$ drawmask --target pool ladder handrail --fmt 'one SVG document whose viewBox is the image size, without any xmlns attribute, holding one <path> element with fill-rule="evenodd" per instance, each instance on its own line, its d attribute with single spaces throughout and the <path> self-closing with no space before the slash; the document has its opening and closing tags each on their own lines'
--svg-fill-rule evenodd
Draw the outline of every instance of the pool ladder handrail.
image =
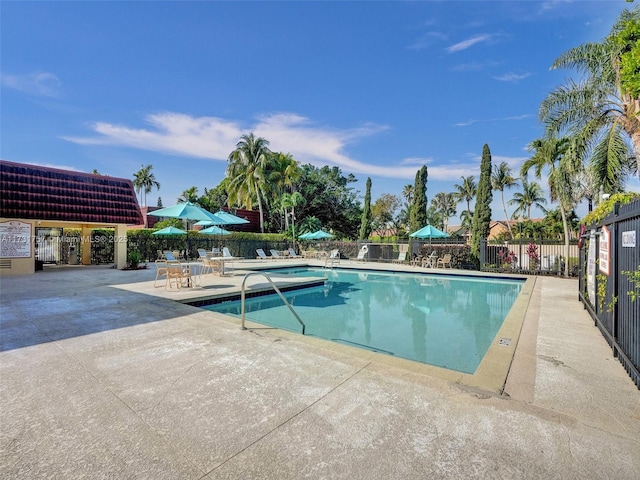
<svg viewBox="0 0 640 480">
<path fill-rule="evenodd" d="M 306 327 L 298 315 L 277 286 L 272 280 L 269 275 L 263 272 L 252 272 L 245 274 L 243 279 L 241 289 L 241 329 L 246 331 L 245 322 L 245 301 L 246 295 L 245 286 L 247 278 L 252 276 L 259 275 L 265 277 L 292 313 L 302 328 L 302 333 L 304 336 Z"/>
</svg>

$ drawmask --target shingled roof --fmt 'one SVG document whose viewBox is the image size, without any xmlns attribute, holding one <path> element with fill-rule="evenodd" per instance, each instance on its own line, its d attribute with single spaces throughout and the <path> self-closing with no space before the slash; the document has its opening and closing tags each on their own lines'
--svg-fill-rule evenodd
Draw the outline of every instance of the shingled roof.
<svg viewBox="0 0 640 480">
<path fill-rule="evenodd" d="M 131 180 L 112 177 L 11 162 L 0 160 L 0 217 L 56 221 L 135 225 L 142 224 L 143 220 Z"/>
</svg>

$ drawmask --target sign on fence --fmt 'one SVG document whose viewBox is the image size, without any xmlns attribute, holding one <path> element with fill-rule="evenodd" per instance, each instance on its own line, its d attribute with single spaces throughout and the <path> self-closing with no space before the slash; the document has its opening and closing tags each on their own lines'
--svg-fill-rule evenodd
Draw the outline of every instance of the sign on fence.
<svg viewBox="0 0 640 480">
<path fill-rule="evenodd" d="M 622 247 L 628 247 L 635 248 L 636 246 L 636 233 L 635 229 L 630 231 L 626 231 L 622 232 Z"/>
<path fill-rule="evenodd" d="M 605 226 L 603 226 L 600 233 L 599 244 L 599 271 L 603 273 L 608 276 L 610 275 L 610 239 L 611 235 L 609 229 Z"/>
</svg>

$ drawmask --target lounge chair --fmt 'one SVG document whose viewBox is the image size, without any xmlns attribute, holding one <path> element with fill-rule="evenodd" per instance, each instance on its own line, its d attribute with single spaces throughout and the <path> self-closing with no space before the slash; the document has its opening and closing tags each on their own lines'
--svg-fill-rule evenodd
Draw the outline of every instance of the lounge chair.
<svg viewBox="0 0 640 480">
<path fill-rule="evenodd" d="M 407 254 L 406 250 L 402 252 L 399 252 L 398 258 L 392 260 L 392 263 L 405 263 Z"/>
<path fill-rule="evenodd" d="M 357 261 L 365 261 L 367 260 L 368 252 L 368 247 L 367 245 L 363 245 L 360 249 L 356 258 Z"/>
<path fill-rule="evenodd" d="M 263 249 L 256 249 L 257 257 L 255 258 L 263 260 L 273 259 L 275 257 L 266 255 L 266 254 Z"/>
<path fill-rule="evenodd" d="M 302 257 L 296 254 L 295 250 L 292 248 L 288 248 L 289 258 L 297 259 Z"/>
<path fill-rule="evenodd" d="M 271 254 L 271 258 L 276 259 L 282 259 L 285 258 L 281 255 L 280 255 L 278 251 L 274 249 L 272 249 L 270 250 Z"/>
<path fill-rule="evenodd" d="M 173 252 L 168 250 L 164 250 L 163 253 L 165 260 L 170 261 L 177 261 L 178 259 L 174 256 Z"/>
<path fill-rule="evenodd" d="M 228 260 L 238 260 L 244 258 L 242 257 L 236 257 L 231 254 L 228 248 L 229 247 L 223 247 L 222 251 L 223 253 L 222 257 Z"/>
<path fill-rule="evenodd" d="M 442 266 L 442 268 L 452 268 L 452 264 L 451 259 L 452 258 L 451 254 L 445 254 L 445 255 L 437 260 L 436 267 L 438 267 Z"/>
</svg>

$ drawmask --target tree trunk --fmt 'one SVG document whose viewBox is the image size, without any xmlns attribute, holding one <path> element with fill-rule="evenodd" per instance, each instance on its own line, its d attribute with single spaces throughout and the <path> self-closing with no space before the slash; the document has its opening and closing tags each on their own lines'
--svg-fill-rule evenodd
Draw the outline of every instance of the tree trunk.
<svg viewBox="0 0 640 480">
<path fill-rule="evenodd" d="M 636 165 L 638 177 L 640 178 L 640 130 L 636 130 L 630 137 L 632 141 L 634 152 L 636 159 Z"/>
<path fill-rule="evenodd" d="M 502 204 L 508 229 L 511 239 L 513 239 L 513 235 L 509 219 L 507 212 L 506 205 L 504 199 L 504 193 L 502 189 L 501 194 Z"/>
<path fill-rule="evenodd" d="M 564 273 L 565 277 L 569 277 L 569 230 L 568 225 L 567 218 L 564 207 L 562 205 L 559 201 L 559 208 L 561 215 L 563 224 L 565 245 L 565 254 L 564 256 L 565 260 Z"/>
</svg>

